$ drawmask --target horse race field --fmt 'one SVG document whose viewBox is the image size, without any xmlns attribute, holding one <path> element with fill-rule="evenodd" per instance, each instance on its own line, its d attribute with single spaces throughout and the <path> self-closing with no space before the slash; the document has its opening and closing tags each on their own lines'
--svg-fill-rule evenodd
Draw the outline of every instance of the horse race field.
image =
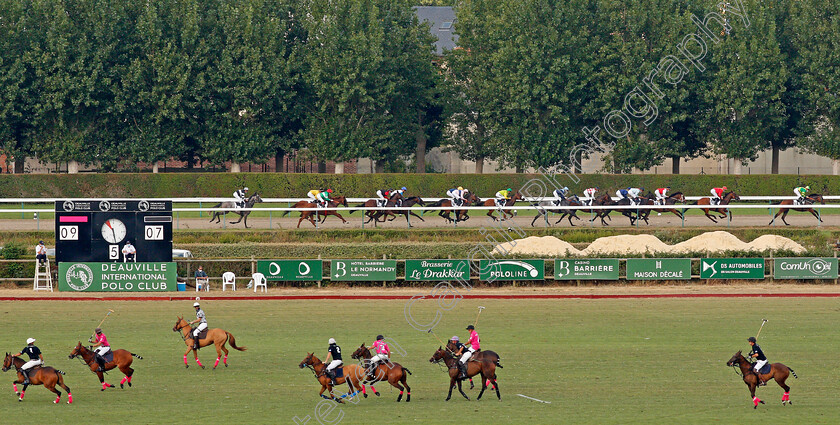
<svg viewBox="0 0 840 425">
<path fill-rule="evenodd" d="M 501 402 L 489 391 L 477 402 L 478 388 L 466 391 L 472 400 L 467 402 L 457 392 L 445 403 L 448 380 L 441 368 L 428 361 L 440 344 L 430 333 L 416 330 L 405 321 L 405 299 L 214 300 L 209 297 L 201 301 L 211 326 L 229 330 L 246 352 L 230 350 L 229 367 L 213 371 L 214 349 L 202 349 L 200 357 L 208 369 L 182 365 L 185 345 L 172 330 L 177 315 L 195 316 L 190 301 L 43 301 L 0 301 L 2 351 L 19 351 L 27 337 L 36 337 L 47 363 L 66 372 L 65 381 L 74 395 L 74 404 L 53 405 L 54 396 L 42 387 L 31 387 L 20 404 L 11 389 L 12 372 L 1 373 L 0 417 L 4 423 L 241 423 L 420 423 L 747 423 L 837 423 L 840 419 L 837 372 L 840 343 L 836 337 L 838 297 L 547 299 L 461 299 L 453 309 L 442 312 L 434 333 L 444 339 L 456 334 L 465 339 L 464 325 L 474 322 L 479 304 L 485 307 L 478 325 L 484 348 L 499 352 L 503 369 L 498 369 Z M 330 409 L 318 396 L 319 387 L 309 370 L 297 367 L 309 351 L 324 359 L 328 337 L 337 338 L 348 362 L 351 352 L 380 333 L 394 340 L 406 351 L 391 358 L 410 369 L 411 403 L 395 403 L 398 391 L 386 384 L 375 385 L 381 394 Z M 108 308 L 115 311 L 102 326 L 115 348 L 125 348 L 145 358 L 134 362 L 133 388 L 100 391 L 98 380 L 77 361 L 67 357 L 76 341 L 85 341 Z M 782 391 L 774 382 L 758 389 L 758 396 L 768 403 L 754 410 L 746 386 L 725 363 L 736 351 L 747 348 L 746 338 L 756 333 L 763 317 L 768 319 L 759 341 L 771 362 L 782 362 L 794 369 L 800 379 L 790 379 L 792 406 L 781 406 Z M 415 303 L 410 312 L 417 322 L 431 322 L 438 307 L 432 299 Z M 717 292 L 754 293 L 755 289 L 745 286 Z M 114 370 L 106 380 L 117 385 L 123 375 Z M 831 293 L 832 287 L 813 287 L 813 291 Z M 617 294 L 651 293 L 643 289 Z M 404 291 L 378 294 L 413 295 Z M 550 403 L 522 398 L 520 394 Z"/>
</svg>

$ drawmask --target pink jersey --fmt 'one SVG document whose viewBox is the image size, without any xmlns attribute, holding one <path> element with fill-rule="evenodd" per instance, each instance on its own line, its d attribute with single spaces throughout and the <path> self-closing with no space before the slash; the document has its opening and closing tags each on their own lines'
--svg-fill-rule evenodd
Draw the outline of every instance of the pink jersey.
<svg viewBox="0 0 840 425">
<path fill-rule="evenodd" d="M 471 347 L 472 348 L 477 350 L 480 349 L 480 341 L 478 333 L 474 330 L 472 330 L 470 334 L 470 337 L 468 342 Z"/>
<path fill-rule="evenodd" d="M 101 343 L 101 346 L 107 347 L 111 347 L 110 346 L 104 333 L 100 333 L 102 334 L 98 334 L 96 338 L 96 341 Z"/>
<path fill-rule="evenodd" d="M 389 354 L 390 352 L 389 347 L 385 341 L 383 340 L 378 340 L 373 343 L 373 347 L 375 350 L 377 354 Z"/>
</svg>

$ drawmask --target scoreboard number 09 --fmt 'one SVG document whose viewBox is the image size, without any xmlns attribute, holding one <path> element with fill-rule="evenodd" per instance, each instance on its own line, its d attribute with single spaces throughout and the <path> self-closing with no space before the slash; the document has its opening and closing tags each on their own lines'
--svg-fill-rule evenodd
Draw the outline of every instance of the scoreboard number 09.
<svg viewBox="0 0 840 425">
<path fill-rule="evenodd" d="M 164 240 L 164 231 L 162 225 L 145 225 L 145 240 Z"/>
<path fill-rule="evenodd" d="M 79 235 L 78 226 L 59 226 L 59 236 L 60 240 L 79 240 Z"/>
</svg>

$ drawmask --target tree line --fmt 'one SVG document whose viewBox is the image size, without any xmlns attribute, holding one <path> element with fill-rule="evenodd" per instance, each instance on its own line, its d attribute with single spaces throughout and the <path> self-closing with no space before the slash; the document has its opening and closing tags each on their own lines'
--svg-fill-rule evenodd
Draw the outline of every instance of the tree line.
<svg viewBox="0 0 840 425">
<path fill-rule="evenodd" d="M 721 153 L 742 162 L 755 159 L 760 151 L 774 149 L 773 170 L 778 170 L 778 151 L 794 146 L 840 161 L 840 3 L 830 0 L 736 0 L 726 4 L 708 0 L 495 0 L 425 1 L 429 4 L 455 3 L 458 48 L 437 59 L 428 25 L 418 21 L 408 0 L 0 0 L 0 152 L 17 159 L 34 156 L 45 162 L 97 163 L 102 170 L 132 169 L 138 162 L 153 163 L 173 158 L 193 163 L 263 163 L 293 150 L 306 149 L 316 160 L 340 162 L 366 156 L 377 162 L 377 170 L 411 159 L 417 172 L 425 172 L 425 152 L 438 145 L 476 162 L 479 173 L 488 159 L 516 169 L 574 163 L 600 149 L 609 172 L 651 168 L 669 159 L 678 173 L 680 160 Z M 670 64 L 670 71 L 681 73 L 680 84 L 645 81 L 668 57 L 687 58 L 693 55 L 701 59 Z M 592 139 L 583 130 L 611 126 L 623 105 L 635 119 L 622 131 Z M 688 44 L 685 37 L 693 32 L 705 37 L 707 52 L 701 43 Z M 712 13 L 723 21 L 708 20 L 706 34 L 697 25 Z"/>
</svg>

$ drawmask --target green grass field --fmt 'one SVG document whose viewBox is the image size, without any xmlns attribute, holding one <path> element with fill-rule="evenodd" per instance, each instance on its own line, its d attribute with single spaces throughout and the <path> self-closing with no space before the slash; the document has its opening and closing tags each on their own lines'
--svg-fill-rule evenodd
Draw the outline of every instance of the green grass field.
<svg viewBox="0 0 840 425">
<path fill-rule="evenodd" d="M 461 300 L 454 310 L 444 311 L 435 332 L 442 338 L 464 334 L 464 326 L 474 320 L 478 305 L 486 306 L 479 324 L 483 347 L 499 352 L 504 368 L 498 370 L 502 400 L 487 392 L 481 401 L 474 401 L 479 389 L 467 391 L 473 401 L 465 401 L 457 392 L 445 403 L 448 380 L 442 369 L 427 362 L 439 344 L 432 335 L 410 327 L 404 317 L 405 301 L 203 301 L 211 326 L 229 330 L 248 351 L 231 353 L 228 368 L 202 370 L 190 359 L 190 369 L 184 369 L 182 356 L 187 346 L 171 330 L 177 314 L 192 314 L 191 302 L 0 302 L 3 330 L 0 337 L 3 352 L 21 350 L 27 337 L 36 337 L 48 364 L 66 371 L 66 382 L 73 391 L 74 405 L 53 405 L 53 394 L 40 387 L 30 388 L 22 404 L 11 391 L 12 371 L 1 375 L 0 418 L 16 423 L 26 418 L 42 423 L 118 422 L 123 423 L 292 423 L 309 415 L 314 425 L 319 387 L 309 370 L 297 368 L 309 350 L 324 358 L 328 337 L 335 337 L 348 357 L 354 349 L 380 332 L 398 342 L 408 352 L 405 357 L 395 354 L 392 359 L 411 369 L 412 403 L 395 403 L 398 392 L 387 384 L 376 385 L 382 395 L 339 407 L 323 419 L 334 424 L 387 423 L 675 423 L 742 423 L 749 420 L 770 423 L 838 423 L 840 408 L 836 402 L 839 341 L 833 339 L 837 300 L 820 298 L 746 299 L 520 300 Z M 125 348 L 145 358 L 134 362 L 134 387 L 100 392 L 97 378 L 68 355 L 75 342 L 86 339 L 109 307 L 116 311 L 103 326 L 115 348 Z M 747 347 L 745 339 L 756 332 L 763 316 L 769 320 L 759 341 L 772 362 L 782 362 L 795 369 L 800 379 L 790 378 L 792 406 L 781 406 L 782 390 L 773 382 L 757 391 L 767 403 L 754 412 L 746 386 L 724 363 L 736 351 Z M 411 311 L 419 323 L 431 320 L 436 308 L 432 300 L 418 302 Z M 201 350 L 202 363 L 213 366 L 214 350 Z M 521 394 L 552 402 L 546 405 L 516 396 Z M 106 380 L 118 384 L 122 374 L 113 371 Z"/>
</svg>

